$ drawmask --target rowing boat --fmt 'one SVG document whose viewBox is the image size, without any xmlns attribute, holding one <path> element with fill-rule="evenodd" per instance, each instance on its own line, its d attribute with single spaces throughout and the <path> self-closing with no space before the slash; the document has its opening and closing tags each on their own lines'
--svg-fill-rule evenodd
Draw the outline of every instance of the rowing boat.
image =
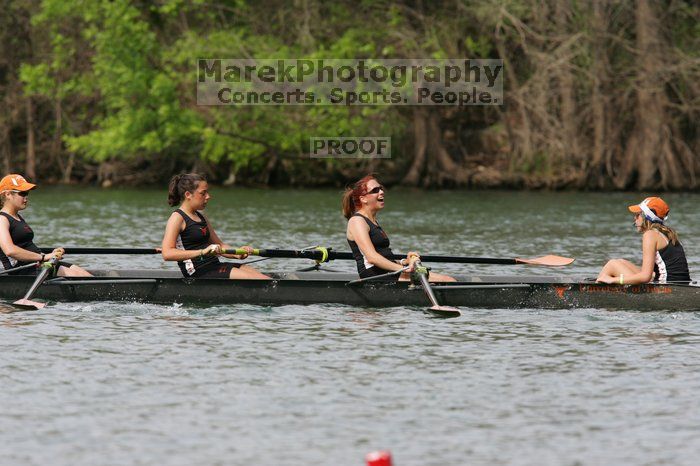
<svg viewBox="0 0 700 466">
<path fill-rule="evenodd" d="M 96 276 L 85 278 L 55 278 L 48 280 L 36 290 L 35 298 L 52 302 L 125 301 L 167 304 L 233 304 L 244 303 L 266 305 L 333 303 L 365 307 L 426 306 L 428 301 L 420 285 L 404 282 L 357 281 L 357 274 L 321 271 L 268 273 L 273 280 L 184 279 L 179 271 L 151 270 L 90 270 Z M 674 284 L 608 285 L 587 280 L 553 276 L 470 276 L 456 276 L 458 282 L 432 285 L 440 304 L 474 308 L 529 308 L 544 309 L 597 308 L 615 310 L 659 311 L 700 311 L 700 283 Z M 32 276 L 0 276 L 0 298 L 10 300 L 22 295 L 36 278 Z"/>
</svg>

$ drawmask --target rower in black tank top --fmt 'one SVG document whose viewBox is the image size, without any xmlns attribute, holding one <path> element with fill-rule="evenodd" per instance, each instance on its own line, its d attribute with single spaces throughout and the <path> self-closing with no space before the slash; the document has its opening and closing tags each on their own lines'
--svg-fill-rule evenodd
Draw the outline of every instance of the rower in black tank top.
<svg viewBox="0 0 700 466">
<path fill-rule="evenodd" d="M 18 213 L 19 220 L 5 212 L 0 212 L 1 215 L 8 219 L 9 225 L 9 232 L 13 242 L 17 246 L 24 249 L 41 254 L 41 250 L 33 242 L 34 234 L 31 228 L 22 217 Z M 22 262 L 6 255 L 4 251 L 0 250 L 0 264 L 4 270 L 22 266 L 30 263 L 28 262 Z M 38 271 L 25 270 L 16 273 L 32 274 Z"/>
<path fill-rule="evenodd" d="M 210 239 L 207 222 L 199 212 L 195 212 L 200 221 L 195 221 L 179 208 L 175 211 L 181 215 L 185 223 L 185 227 L 180 233 L 176 242 L 177 249 L 192 250 L 201 250 L 205 249 L 211 244 Z M 190 259 L 183 261 L 179 261 L 178 264 L 184 276 L 199 276 L 203 273 L 221 264 L 218 258 L 214 256 L 204 256 L 194 259 Z"/>
<path fill-rule="evenodd" d="M 377 253 L 389 260 L 394 261 L 389 239 L 382 227 L 377 224 L 373 223 L 370 219 L 359 213 L 356 213 L 352 215 L 363 218 L 369 227 L 369 237 Z M 348 239 L 348 243 L 352 252 L 354 259 L 356 260 L 358 272 L 361 278 L 365 278 L 384 274 L 390 272 L 373 265 L 367 261 L 356 242 Z M 398 276 L 390 278 L 393 279 L 398 279 Z"/>
</svg>

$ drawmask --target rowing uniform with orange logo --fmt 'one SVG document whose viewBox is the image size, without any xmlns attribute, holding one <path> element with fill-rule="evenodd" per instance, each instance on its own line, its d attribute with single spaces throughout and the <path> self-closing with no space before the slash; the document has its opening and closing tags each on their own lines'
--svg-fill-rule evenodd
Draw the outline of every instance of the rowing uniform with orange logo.
<svg viewBox="0 0 700 466">
<path fill-rule="evenodd" d="M 211 245 L 209 228 L 205 218 L 199 212 L 195 212 L 199 219 L 197 222 L 180 209 L 175 210 L 183 219 L 185 223 L 185 227 L 178 236 L 176 242 L 176 248 L 183 250 L 202 250 Z M 216 256 L 204 256 L 177 262 L 185 277 L 229 278 L 231 269 L 241 266 L 231 263 L 222 263 Z"/>
</svg>

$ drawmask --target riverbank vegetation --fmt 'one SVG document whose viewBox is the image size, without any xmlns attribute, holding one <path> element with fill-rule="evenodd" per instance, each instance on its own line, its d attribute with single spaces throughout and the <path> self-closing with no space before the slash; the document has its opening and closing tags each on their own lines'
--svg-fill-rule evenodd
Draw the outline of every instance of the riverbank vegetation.
<svg viewBox="0 0 700 466">
<path fill-rule="evenodd" d="M 7 0 L 0 21 L 0 165 L 4 172 L 21 172 L 34 181 L 111 185 L 162 183 L 174 172 L 197 169 L 219 183 L 251 185 L 340 185 L 369 171 L 378 171 L 387 182 L 419 187 L 487 187 L 576 189 L 697 190 L 700 185 L 700 9 L 696 2 L 676 0 L 565 0 L 341 1 L 300 0 L 288 1 L 120 0 Z M 198 106 L 196 100 L 196 60 L 211 57 L 238 58 L 430 58 L 461 57 L 502 59 L 505 65 L 504 106 Z M 326 136 L 391 136 L 392 159 L 357 160 L 310 159 L 309 137 Z"/>
</svg>

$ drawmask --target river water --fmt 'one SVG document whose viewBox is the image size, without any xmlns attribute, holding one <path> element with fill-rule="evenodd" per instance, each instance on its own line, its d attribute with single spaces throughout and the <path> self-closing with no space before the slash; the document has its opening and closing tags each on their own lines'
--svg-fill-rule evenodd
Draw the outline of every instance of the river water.
<svg viewBox="0 0 700 466">
<path fill-rule="evenodd" d="M 700 457 L 700 313 L 645 313 L 582 309 L 561 311 L 464 309 L 462 318 L 437 320 L 413 308 L 370 309 L 332 305 L 266 307 L 236 304 L 205 307 L 127 303 L 53 303 L 43 311 L 0 314 L 0 465 L 362 465 L 365 453 L 378 449 L 391 449 L 395 465 L 691 465 Z M 642 199 L 636 194 L 473 192 L 426 192 L 395 190 L 387 193 L 387 208 L 379 217 L 396 251 L 526 258 L 550 253 L 577 257 L 575 264 L 564 269 L 511 266 L 443 265 L 443 272 L 593 276 L 610 256 L 640 260 L 640 243 L 625 207 Z M 24 215 L 34 229 L 41 246 L 146 247 L 158 245 L 169 211 L 163 190 L 41 189 L 32 193 Z M 220 236 L 233 245 L 250 243 L 262 247 L 298 248 L 320 244 L 347 251 L 337 191 L 243 190 L 215 188 L 207 212 Z M 695 275 L 700 274 L 700 195 L 665 195 L 672 209 L 670 224 L 678 229 Z M 67 257 L 85 267 L 177 268 L 155 256 Z M 291 270 L 308 265 L 304 261 L 277 260 L 258 263 L 262 270 Z M 351 270 L 351 263 L 332 263 L 334 269 Z"/>
</svg>

